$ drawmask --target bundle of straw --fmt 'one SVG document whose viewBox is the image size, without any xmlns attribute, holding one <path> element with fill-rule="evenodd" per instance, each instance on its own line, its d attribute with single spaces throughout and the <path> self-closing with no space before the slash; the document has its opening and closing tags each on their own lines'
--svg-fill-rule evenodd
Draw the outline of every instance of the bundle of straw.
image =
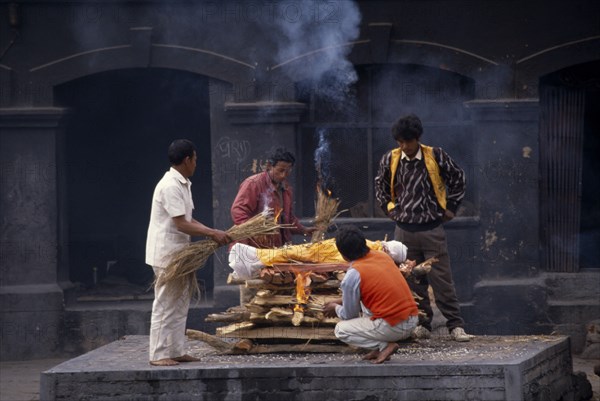
<svg viewBox="0 0 600 401">
<path fill-rule="evenodd" d="M 314 224 L 317 229 L 312 235 L 311 242 L 317 242 L 324 239 L 324 235 L 328 228 L 336 217 L 344 211 L 337 212 L 340 203 L 339 199 L 335 199 L 330 196 L 330 194 L 325 194 L 319 185 L 317 193 L 317 198 L 315 206 L 315 215 Z"/>
<path fill-rule="evenodd" d="M 183 295 L 185 291 L 192 290 L 194 294 L 199 292 L 197 281 L 195 277 L 195 272 L 202 267 L 203 267 L 208 259 L 219 247 L 218 243 L 211 239 L 207 239 L 190 243 L 174 253 L 170 261 L 163 274 L 156 278 L 154 285 L 159 287 L 169 283 L 169 291 L 173 291 L 178 296 Z M 288 227 L 288 225 L 277 224 L 273 216 L 271 208 L 253 217 L 247 221 L 239 225 L 235 225 L 230 228 L 226 232 L 233 241 L 238 241 L 254 237 L 258 235 L 264 235 L 275 234 L 278 229 Z"/>
</svg>

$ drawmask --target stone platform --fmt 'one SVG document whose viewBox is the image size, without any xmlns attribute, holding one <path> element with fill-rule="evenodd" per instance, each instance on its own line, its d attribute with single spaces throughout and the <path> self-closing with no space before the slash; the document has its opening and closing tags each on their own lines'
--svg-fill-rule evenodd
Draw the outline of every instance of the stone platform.
<svg viewBox="0 0 600 401">
<path fill-rule="evenodd" d="M 360 354 L 295 354 L 219 355 L 205 343 L 188 340 L 189 353 L 202 358 L 202 362 L 186 363 L 171 367 L 153 367 L 148 364 L 148 336 L 129 336 L 68 361 L 41 374 L 40 400 L 176 400 L 245 401 L 256 400 L 283 401 L 416 400 L 461 400 L 551 401 L 571 398 L 572 361 L 567 337 L 549 336 L 481 336 L 468 343 L 457 343 L 444 336 L 416 342 L 403 343 L 391 360 L 381 365 L 374 365 L 362 360 Z"/>
</svg>

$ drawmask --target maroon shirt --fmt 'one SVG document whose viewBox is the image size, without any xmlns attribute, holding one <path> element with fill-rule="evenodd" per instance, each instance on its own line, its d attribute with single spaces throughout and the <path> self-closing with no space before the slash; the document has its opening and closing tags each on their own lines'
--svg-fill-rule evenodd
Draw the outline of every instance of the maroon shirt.
<svg viewBox="0 0 600 401">
<path fill-rule="evenodd" d="M 293 234 L 299 234 L 304 232 L 304 227 L 293 213 L 293 193 L 289 184 L 285 181 L 277 187 L 272 182 L 266 171 L 246 178 L 241 184 L 236 197 L 231 208 L 231 216 L 234 224 L 238 225 L 246 221 L 265 210 L 266 207 L 272 208 L 275 216 L 281 211 L 278 222 L 281 224 L 293 224 L 294 228 L 280 230 L 279 235 L 258 236 L 246 241 L 238 241 L 259 248 L 269 248 L 280 247 L 291 241 Z"/>
</svg>

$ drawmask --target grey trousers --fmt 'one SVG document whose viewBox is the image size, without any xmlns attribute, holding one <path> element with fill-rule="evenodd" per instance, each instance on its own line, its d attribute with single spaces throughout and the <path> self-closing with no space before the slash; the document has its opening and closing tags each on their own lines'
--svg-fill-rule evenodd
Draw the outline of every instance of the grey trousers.
<svg viewBox="0 0 600 401">
<path fill-rule="evenodd" d="M 397 226 L 395 230 L 395 239 L 407 246 L 407 259 L 416 260 L 417 264 L 429 258 L 434 257 L 438 258 L 439 262 L 433 265 L 429 275 L 420 278 L 419 283 L 412 279 L 407 280 L 412 291 L 423 298 L 418 304 L 419 309 L 426 313 L 426 317 L 420 317 L 419 324 L 431 331 L 431 325 L 433 313 L 428 293 L 428 286 L 432 287 L 436 305 L 440 311 L 447 320 L 446 325 L 450 331 L 455 328 L 464 326 L 464 322 L 460 314 L 460 309 L 454 286 L 450 264 L 444 227 L 440 225 L 432 230 L 413 232 L 404 230 Z"/>
</svg>

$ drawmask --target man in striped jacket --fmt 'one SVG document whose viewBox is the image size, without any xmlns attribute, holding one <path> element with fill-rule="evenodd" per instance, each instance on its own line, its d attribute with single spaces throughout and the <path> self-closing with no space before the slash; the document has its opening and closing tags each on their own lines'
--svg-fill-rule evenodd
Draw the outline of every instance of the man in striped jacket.
<svg viewBox="0 0 600 401">
<path fill-rule="evenodd" d="M 408 249 L 407 259 L 415 260 L 419 263 L 431 257 L 439 259 L 429 274 L 418 283 L 412 281 L 408 282 L 413 291 L 423 298 L 419 303 L 419 308 L 428 315 L 420 320 L 420 324 L 415 330 L 414 336 L 418 338 L 429 338 L 431 334 L 431 323 L 433 314 L 427 289 L 431 285 L 437 306 L 446 319 L 446 324 L 453 339 L 457 341 L 469 341 L 472 336 L 466 334 L 452 277 L 445 233 L 442 223 L 452 219 L 465 193 L 465 176 L 463 171 L 448 154 L 441 149 L 427 146 L 420 143 L 423 128 L 420 120 L 414 113 L 399 119 L 392 127 L 392 135 L 399 147 L 388 152 L 381 158 L 378 174 L 375 179 L 375 194 L 380 207 L 396 223 L 395 239 L 406 245 Z"/>
</svg>

